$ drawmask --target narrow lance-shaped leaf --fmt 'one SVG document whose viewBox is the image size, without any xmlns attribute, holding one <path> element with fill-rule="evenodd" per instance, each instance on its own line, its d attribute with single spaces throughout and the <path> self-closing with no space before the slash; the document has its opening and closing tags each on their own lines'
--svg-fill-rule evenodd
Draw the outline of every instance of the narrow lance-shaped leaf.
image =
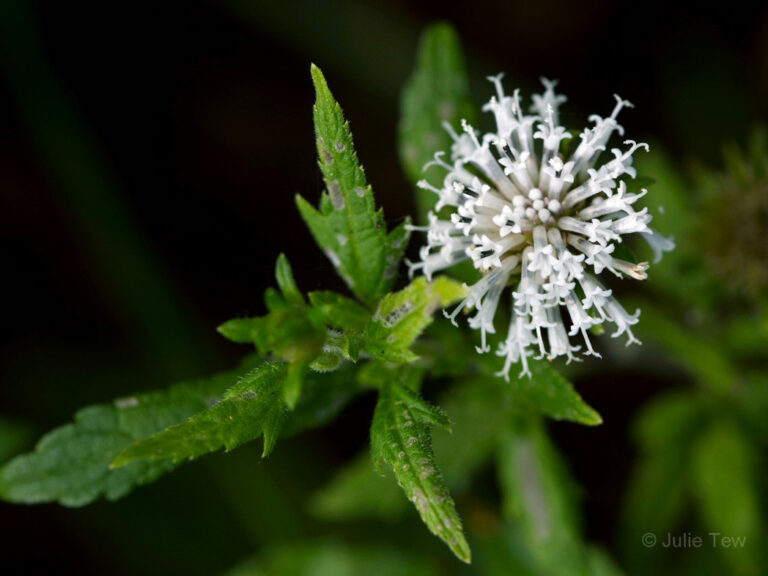
<svg viewBox="0 0 768 576">
<path fill-rule="evenodd" d="M 318 244 L 322 248 L 341 276 L 359 299 L 372 306 L 391 285 L 394 278 L 392 271 L 397 265 L 407 242 L 408 233 L 404 225 L 388 235 L 381 210 L 376 210 L 372 189 L 367 183 L 363 169 L 357 158 L 351 133 L 340 106 L 331 93 L 320 69 L 312 65 L 312 75 L 316 91 L 314 117 L 319 163 L 327 190 L 321 198 L 319 211 L 300 196 L 296 198 L 298 209 Z"/>
<path fill-rule="evenodd" d="M 204 454 L 224 448 L 228 451 L 263 434 L 264 438 L 263 456 L 267 455 L 274 446 L 284 421 L 286 409 L 282 397 L 281 389 L 287 376 L 288 370 L 286 363 L 267 362 L 244 375 L 237 384 L 225 392 L 222 400 L 210 408 L 191 417 L 187 421 L 162 431 L 149 438 L 137 442 L 121 453 L 111 465 L 118 468 L 136 460 L 170 460 L 177 462 L 198 457 Z"/>
<path fill-rule="evenodd" d="M 503 506 L 506 515 L 520 526 L 529 548 L 547 573 L 553 575 L 573 576 L 585 573 L 585 558 L 576 521 L 576 508 L 574 500 L 574 489 L 554 446 L 550 442 L 539 419 L 521 420 L 509 427 L 500 440 L 498 457 Z"/>
<path fill-rule="evenodd" d="M 714 541 L 730 567 L 729 573 L 736 575 L 750 575 L 762 573 L 760 566 L 765 566 L 764 526 L 760 514 L 760 475 L 758 466 L 759 454 L 749 437 L 734 423 L 724 420 L 713 425 L 700 436 L 693 449 L 693 466 L 691 477 L 695 494 L 698 498 L 700 512 L 705 525 L 714 536 Z"/>
<path fill-rule="evenodd" d="M 421 38 L 418 51 L 416 68 L 401 95 L 401 122 L 399 128 L 399 149 L 401 161 L 408 176 L 414 184 L 424 177 L 433 185 L 440 186 L 444 172 L 438 167 L 423 169 L 437 151 L 449 152 L 453 141 L 443 124 L 447 124 L 457 130 L 462 119 L 472 122 L 474 110 L 470 99 L 469 86 L 459 39 L 453 28 L 448 23 L 438 23 L 427 28 Z M 419 222 L 426 222 L 426 214 L 435 205 L 436 197 L 431 191 L 417 188 Z"/>
<path fill-rule="evenodd" d="M 367 329 L 364 341 L 365 350 L 379 358 L 394 362 L 406 362 L 414 360 L 418 357 L 409 349 L 416 339 L 433 320 L 433 314 L 438 309 L 460 300 L 466 294 L 466 289 L 460 284 L 442 275 L 429 284 L 424 277 L 419 277 L 403 290 L 386 296 L 381 301 L 376 312 Z"/>
<path fill-rule="evenodd" d="M 471 554 L 463 533 L 461 523 L 444 481 L 434 461 L 431 445 L 430 426 L 450 427 L 447 418 L 441 410 L 427 404 L 413 392 L 395 381 L 381 388 L 371 428 L 372 455 L 376 468 L 381 472 L 384 463 L 391 467 L 397 480 L 431 532 L 446 542 L 457 557 L 465 562 L 470 562 Z"/>
<path fill-rule="evenodd" d="M 288 304 L 297 305 L 301 305 L 305 303 L 300 291 L 294 279 L 293 272 L 287 257 L 281 253 L 278 258 L 276 265 L 275 275 L 279 287 Z"/>
<path fill-rule="evenodd" d="M 705 418 L 701 396 L 686 392 L 676 392 L 658 396 L 643 409 L 633 424 L 639 454 L 632 472 L 624 501 L 620 525 L 622 545 L 627 561 L 641 573 L 650 571 L 657 557 L 654 549 L 636 545 L 645 533 L 660 535 L 679 529 L 684 518 L 691 487 L 691 476 L 680 472 L 690 468 L 692 440 L 697 436 Z"/>
<path fill-rule="evenodd" d="M 116 469 L 110 468 L 110 463 L 122 452 L 134 443 L 180 422 L 218 402 L 226 389 L 232 387 L 240 377 L 252 369 L 257 359 L 251 356 L 241 368 L 205 379 L 176 385 L 167 389 L 119 399 L 112 403 L 87 407 L 77 413 L 74 421 L 45 435 L 32 452 L 18 456 L 0 469 L 0 498 L 11 502 L 32 503 L 57 501 L 68 506 L 82 506 L 100 497 L 110 500 L 119 499 L 137 487 L 149 483 L 175 468 L 175 462 L 167 460 L 133 462 Z M 328 374 L 309 373 L 306 390 L 295 409 L 288 416 L 281 433 L 288 435 L 328 423 L 360 389 L 351 367 Z"/>
<path fill-rule="evenodd" d="M 588 424 L 599 422 L 599 415 L 585 404 L 570 384 L 545 363 L 543 367 L 532 367 L 534 375 L 539 377 L 536 381 L 508 383 L 492 374 L 476 375 L 453 386 L 440 400 L 440 404 L 451 416 L 453 435 L 437 429 L 433 438 L 434 453 L 441 464 L 447 486 L 453 491 L 465 489 L 473 474 L 493 457 L 500 439 L 504 436 L 512 418 L 527 410 L 534 410 L 557 419 L 565 419 Z M 402 513 L 402 507 L 395 507 L 390 494 L 371 470 L 366 471 L 356 460 L 331 480 L 317 497 L 315 510 L 324 518 L 339 516 L 350 518 L 372 517 L 389 518 Z M 477 356 L 472 349 L 445 347 L 445 342 L 440 339 L 445 354 Z M 361 373 L 369 372 L 373 365 L 369 363 Z M 382 501 L 388 502 L 385 510 Z"/>
</svg>

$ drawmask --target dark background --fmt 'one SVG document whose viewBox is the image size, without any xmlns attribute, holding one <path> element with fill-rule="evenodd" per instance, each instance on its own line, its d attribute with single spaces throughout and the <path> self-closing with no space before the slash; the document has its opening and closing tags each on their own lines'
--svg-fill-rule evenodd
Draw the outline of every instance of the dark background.
<svg viewBox="0 0 768 576">
<path fill-rule="evenodd" d="M 398 94 L 412 68 L 419 30 L 437 18 L 452 21 L 463 39 L 477 103 L 491 95 L 483 76 L 506 70 L 508 88 L 532 89 L 540 75 L 557 78 L 569 101 L 562 121 L 580 128 L 590 113 L 609 113 L 616 92 L 636 103 L 621 119 L 630 135 L 662 142 L 681 164 L 718 164 L 722 141 L 743 142 L 751 125 L 765 117 L 768 85 L 768 9 L 734 1 L 723 7 L 672 10 L 670 2 L 379 2 L 248 1 L 75 3 L 0 1 L 0 224 L 3 289 L 0 413 L 30 427 L 30 439 L 68 420 L 77 407 L 231 366 L 244 351 L 218 337 L 214 328 L 229 317 L 262 313 L 261 292 L 272 283 L 272 267 L 279 252 L 288 253 L 302 289 L 341 287 L 294 210 L 294 193 L 316 200 L 321 190 L 312 130 L 310 61 L 319 64 L 350 120 L 361 159 L 389 222 L 395 223 L 413 211 L 411 192 L 396 158 Z M 296 510 L 276 510 L 265 503 L 273 492 L 302 493 L 321 484 L 329 471 L 365 445 L 370 403 L 358 401 L 329 430 L 282 445 L 253 483 L 236 480 L 256 460 L 253 451 L 192 465 L 115 505 L 100 503 L 82 510 L 0 505 L 2 563 L 25 563 L 24 573 L 206 573 L 231 565 L 270 538 L 289 538 L 303 521 Z M 599 430 L 554 429 L 584 489 L 589 536 L 610 545 L 616 510 L 632 454 L 626 428 L 636 406 L 666 383 L 607 376 L 580 385 L 585 397 L 609 419 Z M 315 464 L 316 477 L 302 477 L 297 461 Z"/>
</svg>

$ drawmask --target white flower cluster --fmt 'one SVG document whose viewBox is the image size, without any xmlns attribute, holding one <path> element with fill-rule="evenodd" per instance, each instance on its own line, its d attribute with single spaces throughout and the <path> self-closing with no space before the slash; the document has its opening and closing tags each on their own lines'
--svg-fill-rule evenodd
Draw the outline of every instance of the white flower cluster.
<svg viewBox="0 0 768 576">
<path fill-rule="evenodd" d="M 588 329 L 608 321 L 616 326 L 614 337 L 626 333 L 629 343 L 637 342 L 630 327 L 638 321 L 639 311 L 629 314 L 596 277 L 606 269 L 619 276 L 645 279 L 648 263 L 635 264 L 612 255 L 625 234 L 639 233 L 649 242 L 658 258 L 674 244 L 648 227 L 652 218 L 646 207 L 638 210 L 634 205 L 647 192 L 629 193 L 625 177 L 636 178 L 631 159 L 638 148 L 648 150 L 648 145 L 625 139 L 623 148 L 611 148 L 611 159 L 599 163 L 611 135 L 625 133 L 616 118 L 621 110 L 632 105 L 619 97 L 610 117 L 590 116 L 591 127 L 583 129 L 567 157 L 560 152 L 562 142 L 573 136 L 558 122 L 558 108 L 567 98 L 554 92 L 555 82 L 543 79 L 544 93 L 533 97 L 530 113 L 524 115 L 518 91 L 506 96 L 499 76 L 489 78 L 498 92 L 482 109 L 495 115 L 496 131 L 480 135 L 464 121 L 461 135 L 446 126 L 453 139 L 450 164 L 440 151 L 433 162 L 448 171 L 441 189 L 421 180 L 419 186 L 436 192 L 439 199 L 426 227 L 413 227 L 427 232 L 427 244 L 421 248 L 419 263 L 409 263 L 411 273 L 419 269 L 430 279 L 432 274 L 469 258 L 484 276 L 470 288 L 467 298 L 448 316 L 455 324 L 455 318 L 465 307 L 477 311 L 468 324 L 482 333 L 480 352 L 489 352 L 486 336 L 495 332 L 493 320 L 504 288 L 514 279 L 511 320 L 507 337 L 496 353 L 507 358 L 502 373 L 507 380 L 512 363 L 522 362 L 522 374 L 529 374 L 527 358 L 531 356 L 554 358 L 565 354 L 570 362 L 581 347 L 571 343 L 571 337 L 582 334 L 586 354 L 599 356 L 591 346 Z M 451 206 L 450 219 L 441 219 L 435 214 Z M 568 314 L 568 329 L 564 321 L 563 310 Z"/>
</svg>

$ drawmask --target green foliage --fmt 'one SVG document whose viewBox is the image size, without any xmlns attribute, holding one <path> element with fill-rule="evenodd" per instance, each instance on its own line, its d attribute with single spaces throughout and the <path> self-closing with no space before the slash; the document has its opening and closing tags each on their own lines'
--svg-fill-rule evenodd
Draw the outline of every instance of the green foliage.
<svg viewBox="0 0 768 576">
<path fill-rule="evenodd" d="M 285 255 L 281 254 L 278 259 L 275 273 L 281 292 L 269 288 L 265 294 L 265 300 L 269 313 L 262 317 L 233 319 L 222 324 L 218 329 L 221 334 L 234 343 L 253 343 L 261 355 L 274 354 L 283 360 L 305 366 L 319 354 L 325 337 L 325 328 L 322 316 L 306 304 L 294 281 L 292 271 Z"/>
<path fill-rule="evenodd" d="M 440 168 L 431 168 L 423 174 L 425 165 L 432 160 L 435 151 L 444 151 L 449 154 L 453 141 L 444 126 L 444 122 L 457 130 L 462 119 L 473 120 L 474 110 L 470 98 L 467 76 L 459 38 L 449 23 L 438 23 L 427 28 L 421 37 L 415 70 L 401 93 L 401 118 L 399 128 L 399 150 L 401 161 L 408 176 L 414 184 L 424 176 L 434 185 L 442 185 Z M 436 196 L 428 190 L 415 188 L 419 220 L 426 223 L 426 213 L 435 206 Z"/>
<path fill-rule="evenodd" d="M 683 366 L 713 391 L 726 392 L 732 388 L 739 378 L 736 369 L 722 353 L 720 347 L 708 336 L 691 330 L 674 321 L 673 317 L 650 302 L 643 301 L 642 306 L 642 319 L 638 326 L 638 333 L 652 338 L 654 343 L 661 346 L 669 353 L 672 360 Z"/>
<path fill-rule="evenodd" d="M 463 298 L 467 290 L 462 285 L 445 277 L 439 277 L 429 284 L 424 277 L 419 277 L 403 290 L 386 296 L 381 301 L 366 331 L 365 338 L 365 348 L 371 354 L 381 359 L 393 362 L 410 362 L 418 357 L 409 349 L 414 341 L 432 321 L 434 312 L 439 308 L 447 306 Z"/>
<path fill-rule="evenodd" d="M 289 413 L 282 429 L 281 435 L 287 436 L 325 425 L 334 420 L 346 406 L 361 390 L 356 378 L 354 366 L 347 365 L 331 372 L 310 372 L 306 375 L 305 382 L 301 397 L 295 407 Z"/>
<path fill-rule="evenodd" d="M 309 293 L 310 304 L 322 314 L 323 319 L 327 325 L 341 330 L 362 332 L 367 325 L 371 315 L 367 310 L 355 301 L 337 293 L 328 291 L 318 291 Z"/>
<path fill-rule="evenodd" d="M 547 414 L 528 397 L 528 391 L 534 391 L 532 397 L 546 396 L 548 382 L 545 378 L 529 384 L 522 381 L 510 384 L 491 374 L 460 379 L 442 395 L 439 403 L 450 417 L 452 434 L 438 428 L 433 432 L 433 450 L 448 487 L 453 491 L 464 490 L 475 473 L 490 461 L 497 452 L 500 439 L 504 437 L 511 422 L 519 416 L 537 412 Z M 394 490 L 368 467 L 364 465 L 365 458 L 359 457 L 337 474 L 319 493 L 313 504 L 313 509 L 321 518 L 346 520 L 364 518 L 392 519 L 402 516 L 403 507 Z M 562 406 L 554 414 L 558 417 L 593 423 L 596 414 L 576 393 L 568 382 L 560 378 L 566 385 L 555 405 Z M 383 367 L 371 365 L 362 376 L 370 386 L 383 386 L 395 377 Z M 463 349 L 442 348 L 447 361 L 454 354 L 465 358 L 474 353 L 468 343 Z M 534 374 L 547 373 L 552 367 L 542 362 L 543 367 Z M 470 373 L 471 369 L 465 368 L 462 373 Z"/>
<path fill-rule="evenodd" d="M 437 567 L 429 561 L 404 554 L 397 550 L 364 546 L 352 546 L 333 541 L 301 543 L 270 550 L 262 557 L 248 561 L 228 572 L 226 576 L 358 576 L 362 574 L 369 576 L 432 576 L 438 574 Z"/>
<path fill-rule="evenodd" d="M 165 391 L 151 392 L 117 400 L 110 404 L 91 406 L 80 410 L 75 416 L 74 422 L 54 430 L 43 437 L 33 452 L 16 457 L 0 469 L 0 496 L 7 501 L 29 503 L 57 501 L 66 506 L 83 506 L 102 496 L 115 501 L 130 492 L 134 487 L 149 483 L 174 467 L 173 462 L 137 462 L 119 469 L 110 469 L 111 461 L 130 445 L 167 427 L 175 425 L 214 402 L 246 370 L 242 369 L 207 379 L 177 385 Z"/>
<path fill-rule="evenodd" d="M 285 417 L 285 407 L 282 400 L 281 388 L 286 379 L 288 370 L 285 363 L 267 363 L 262 364 L 245 375 L 231 388 L 224 393 L 222 399 L 210 408 L 195 415 L 182 423 L 164 430 L 151 437 L 133 444 L 115 458 L 111 466 L 118 468 L 135 461 L 146 460 L 171 460 L 176 463 L 224 448 L 228 451 L 263 434 L 264 440 L 263 456 L 267 456 L 274 447 Z"/>
<path fill-rule="evenodd" d="M 265 291 L 265 316 L 230 320 L 218 329 L 228 340 L 256 346 L 258 358 L 227 374 L 80 410 L 73 422 L 46 435 L 32 453 L 19 456 L 0 469 L 0 497 L 13 502 L 56 502 L 75 507 L 104 496 L 112 501 L 174 469 L 180 462 L 263 437 L 263 457 L 271 452 L 278 438 L 330 422 L 359 392 L 376 390 L 377 401 L 370 430 L 372 460 L 356 458 L 309 501 L 313 516 L 324 520 L 401 519 L 408 506 L 395 484 L 400 486 L 430 531 L 441 539 L 459 559 L 469 564 L 471 553 L 450 491 L 464 490 L 495 462 L 504 515 L 487 510 L 488 502 L 468 501 L 470 524 L 476 524 L 481 563 L 476 573 L 587 576 L 615 576 L 620 571 L 604 553 L 582 542 L 573 483 L 543 424 L 543 417 L 593 426 L 603 419 L 546 360 L 529 360 L 531 375 L 506 382 L 495 375 L 499 361 L 495 355 L 477 356 L 469 337 L 443 323 L 432 324 L 437 310 L 463 300 L 467 287 L 442 276 L 429 283 L 422 276 L 395 293 L 390 292 L 409 237 L 407 221 L 389 232 L 355 152 L 351 131 L 319 68 L 311 67 L 316 94 L 314 117 L 319 164 L 326 186 L 317 209 L 298 196 L 297 207 L 315 239 L 353 293 L 350 298 L 330 291 L 300 292 L 286 255 L 279 255 L 275 271 L 277 287 Z M 636 549 L 640 532 L 670 530 L 680 519 L 691 496 L 697 500 L 705 524 L 759 541 L 764 525 L 759 515 L 758 446 L 747 430 L 766 430 L 760 409 L 768 403 L 759 372 L 743 376 L 726 350 L 719 351 L 716 337 L 688 333 L 658 307 L 643 304 L 643 326 L 726 406 L 734 421 L 713 418 L 713 403 L 704 393 L 669 396 L 650 407 L 637 424 L 641 455 L 626 506 L 626 536 Z M 435 149 L 449 150 L 452 140 L 443 127 L 470 115 L 468 83 L 457 35 L 446 23 L 428 28 L 420 44 L 418 64 L 402 96 L 403 119 L 399 129 L 401 159 L 410 178 L 416 180 Z M 339 543 L 298 541 L 291 545 L 265 550 L 263 555 L 236 568 L 231 574 L 434 574 L 439 569 L 431 563 L 385 549 Z M 695 233 L 689 198 L 669 159 L 659 156 L 640 170 L 659 177 L 658 194 L 667 212 L 655 211 L 663 232 Z M 681 275 L 688 278 L 669 292 L 684 302 L 687 289 L 717 292 L 692 250 L 684 250 L 658 273 L 663 288 Z M 768 326 L 762 317 L 729 328 L 750 346 L 752 356 L 761 356 L 760 327 Z M 737 574 L 756 575 L 757 554 L 725 559 Z M 420 397 L 424 378 L 430 378 L 427 393 L 435 393 L 445 411 Z M 1 443 L 15 435 L 0 424 L 0 457 L 15 450 Z M 435 199 L 419 191 L 420 218 Z M 709 294 L 690 303 L 703 309 L 715 299 Z M 749 414 L 749 426 L 737 418 Z"/>
<path fill-rule="evenodd" d="M 640 452 L 630 482 L 623 511 L 622 534 L 623 546 L 633 565 L 647 571 L 652 560 L 653 549 L 638 545 L 644 534 L 663 535 L 673 531 L 680 526 L 687 503 L 687 495 L 690 491 L 690 476 L 684 472 L 690 467 L 690 444 L 701 425 L 703 415 L 701 404 L 686 393 L 668 393 L 657 398 L 644 408 L 635 422 L 634 430 Z"/>
<path fill-rule="evenodd" d="M 759 512 L 760 506 L 756 468 L 758 454 L 751 442 L 736 425 L 727 421 L 720 421 L 709 427 L 698 439 L 693 449 L 692 483 L 694 492 L 698 499 L 703 522 L 710 532 L 729 538 L 743 539 L 743 545 L 731 547 L 719 547 L 734 575 L 756 575 L 762 573 L 759 552 L 763 547 L 764 532 Z"/>
<path fill-rule="evenodd" d="M 319 163 L 328 190 L 321 197 L 319 212 L 300 196 L 296 198 L 298 208 L 318 244 L 326 254 L 350 288 L 360 300 L 374 307 L 379 297 L 387 291 L 394 281 L 396 269 L 407 243 L 408 235 L 404 225 L 388 234 L 382 212 L 376 210 L 372 189 L 367 183 L 363 169 L 357 158 L 351 133 L 340 106 L 333 97 L 319 68 L 313 65 L 312 74 L 317 96 L 314 108 L 314 117 Z"/>
<path fill-rule="evenodd" d="M 579 535 L 573 486 L 555 448 L 548 439 L 540 422 L 535 419 L 519 419 L 508 427 L 499 444 L 498 461 L 503 508 L 506 516 L 519 526 L 528 547 L 546 574 L 553 575 L 561 574 L 570 576 L 586 573 L 585 559 Z"/>
<path fill-rule="evenodd" d="M 424 402 L 415 393 L 395 380 L 381 388 L 371 428 L 371 444 L 373 461 L 377 469 L 381 472 L 385 463 L 392 469 L 398 482 L 415 506 L 422 519 L 433 534 L 445 541 L 457 557 L 465 562 L 470 562 L 471 553 L 464 536 L 461 523 L 441 474 L 437 468 L 433 457 L 429 427 L 434 426 L 449 428 L 448 418 L 441 410 Z"/>
<path fill-rule="evenodd" d="M 400 518 L 405 507 L 401 492 L 391 478 L 377 474 L 371 464 L 371 457 L 367 454 L 362 454 L 340 470 L 327 485 L 316 492 L 311 502 L 312 515 L 325 520 L 346 521 L 370 518 L 389 520 Z"/>
<path fill-rule="evenodd" d="M 285 382 L 282 388 L 283 398 L 288 408 L 293 409 L 299 400 L 308 367 L 323 373 L 337 369 L 346 358 L 356 360 L 359 346 L 359 332 L 362 328 L 357 327 L 357 316 L 367 319 L 371 315 L 357 303 L 332 292 L 320 293 L 307 304 L 296 284 L 287 258 L 281 254 L 278 259 L 275 273 L 280 291 L 266 290 L 265 300 L 269 313 L 262 317 L 229 320 L 218 328 L 221 334 L 233 341 L 239 343 L 253 343 L 262 356 L 273 355 L 289 363 Z M 328 329 L 341 323 L 347 324 L 351 331 L 349 336 Z"/>
<path fill-rule="evenodd" d="M 300 306 L 305 303 L 304 299 L 296 284 L 290 264 L 287 258 L 284 254 L 280 254 L 277 261 L 275 274 L 278 285 L 287 303 L 286 304 Z"/>
<path fill-rule="evenodd" d="M 546 361 L 542 360 L 529 360 L 530 378 L 523 376 L 512 384 L 515 394 L 531 403 L 540 413 L 557 420 L 567 420 L 590 426 L 602 424 L 602 418 L 594 409 L 587 405 L 569 382 Z"/>
</svg>

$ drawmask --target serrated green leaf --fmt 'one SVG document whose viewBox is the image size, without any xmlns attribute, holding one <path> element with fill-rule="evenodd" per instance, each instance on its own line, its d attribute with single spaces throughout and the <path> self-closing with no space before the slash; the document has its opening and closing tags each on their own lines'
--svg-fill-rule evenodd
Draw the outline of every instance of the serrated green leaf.
<svg viewBox="0 0 768 576">
<path fill-rule="evenodd" d="M 377 310 L 366 331 L 363 344 L 367 352 L 381 359 L 393 362 L 410 362 L 418 357 L 410 350 L 410 346 L 433 320 L 433 315 L 436 310 L 454 303 L 466 295 L 466 287 L 446 277 L 442 276 L 430 283 L 423 277 L 418 278 L 401 291 L 387 295 L 380 302 Z"/>
<path fill-rule="evenodd" d="M 513 389 L 515 394 L 533 404 L 540 413 L 556 420 L 567 420 L 590 426 L 602 424 L 602 417 L 580 397 L 571 383 L 567 380 L 546 360 L 528 360 L 531 378 L 523 376 L 509 384 Z"/>
<path fill-rule="evenodd" d="M 226 391 L 220 401 L 208 409 L 193 416 L 186 421 L 166 429 L 150 437 L 135 443 L 119 454 L 111 464 L 115 469 L 135 461 L 150 460 L 169 460 L 176 463 L 224 448 L 228 451 L 263 434 L 264 438 L 263 456 L 268 455 L 276 441 L 285 417 L 285 406 L 282 399 L 282 389 L 289 369 L 285 363 L 266 362 L 244 375 L 233 387 Z"/>
<path fill-rule="evenodd" d="M 395 382 L 381 388 L 371 428 L 371 445 L 374 464 L 380 470 L 385 462 L 393 471 L 398 482 L 414 505 L 430 531 L 444 541 L 459 559 L 469 564 L 471 557 L 470 550 L 464 536 L 460 520 L 446 486 L 433 458 L 429 425 L 447 425 L 447 419 L 442 411 L 425 403 L 411 391 Z"/>
<path fill-rule="evenodd" d="M 448 486 L 452 491 L 465 489 L 473 473 L 490 460 L 495 451 L 498 440 L 509 420 L 515 403 L 508 384 L 496 378 L 464 380 L 448 390 L 439 402 L 450 417 L 454 434 L 438 429 L 433 431 L 433 449 Z M 405 508 L 405 502 L 396 486 L 378 476 L 370 465 L 370 458 L 367 454 L 357 458 L 339 472 L 318 494 L 312 508 L 324 519 L 347 519 L 372 518 L 387 519 L 400 518 Z M 362 368 L 358 376 L 366 385 L 379 388 L 393 381 L 394 375 L 381 366 L 374 368 L 375 363 L 369 363 Z M 412 377 L 423 375 L 417 371 Z"/>
<path fill-rule="evenodd" d="M 763 528 L 760 513 L 759 481 L 757 465 L 758 453 L 751 441 L 734 423 L 724 420 L 714 424 L 699 437 L 693 449 L 693 467 L 691 473 L 693 488 L 699 502 L 699 507 L 705 526 L 719 537 L 739 538 L 742 544 L 729 547 L 719 546 L 719 550 L 727 561 L 734 575 L 758 575 L 761 571 L 760 552 L 763 548 Z"/>
<path fill-rule="evenodd" d="M 110 463 L 124 450 L 134 443 L 180 422 L 218 402 L 226 389 L 232 386 L 255 365 L 258 359 L 252 356 L 239 369 L 209 378 L 176 385 L 167 389 L 119 399 L 112 403 L 87 407 L 77 412 L 74 422 L 54 430 L 42 438 L 33 452 L 19 456 L 0 469 L 0 498 L 13 502 L 33 503 L 56 501 L 68 506 L 82 506 L 100 497 L 117 500 L 139 486 L 149 483 L 176 467 L 170 460 L 133 462 L 118 469 L 110 469 Z M 308 374 L 304 392 L 294 411 L 290 413 L 282 431 L 285 436 L 325 424 L 334 418 L 360 389 L 352 369 L 348 368 L 329 374 Z"/>
<path fill-rule="evenodd" d="M 400 550 L 358 545 L 352 546 L 333 541 L 321 542 L 294 543 L 290 545 L 271 549 L 259 557 L 247 561 L 228 572 L 226 576 L 419 576 L 434 576 L 439 573 L 434 563 L 426 559 L 415 557 Z"/>
<path fill-rule="evenodd" d="M 83 506 L 102 496 L 110 500 L 119 499 L 136 487 L 151 482 L 175 467 L 171 462 L 137 462 L 114 471 L 108 467 L 115 457 L 134 442 L 182 421 L 212 403 L 248 369 L 244 368 L 207 379 L 177 385 L 165 390 L 141 394 L 117 400 L 113 403 L 87 407 L 77 412 L 73 423 L 57 428 L 43 437 L 32 452 L 18 456 L 0 469 L 0 497 L 11 502 L 33 503 L 57 501 L 66 506 Z"/>
<path fill-rule="evenodd" d="M 432 160 L 435 153 L 441 151 L 450 153 L 452 139 L 444 127 L 444 122 L 456 129 L 462 119 L 473 120 L 474 109 L 470 100 L 468 80 L 459 39 L 451 24 L 437 23 L 427 28 L 421 37 L 415 70 L 403 90 L 401 98 L 401 122 L 399 128 L 399 152 L 402 163 L 408 176 L 414 184 L 424 177 L 434 185 L 441 186 L 443 173 L 440 168 L 434 167 L 424 172 L 425 165 Z M 436 204 L 436 197 L 431 191 L 416 188 L 419 222 L 426 223 L 426 214 Z"/>
<path fill-rule="evenodd" d="M 407 238 L 407 231 L 403 228 L 388 236 L 382 212 L 376 210 L 372 189 L 367 183 L 363 169 L 357 158 L 351 133 L 340 106 L 333 97 L 319 68 L 312 65 L 312 75 L 316 93 L 316 101 L 313 109 L 319 162 L 327 190 L 321 198 L 319 211 L 298 195 L 296 200 L 299 211 L 318 244 L 330 259 L 340 275 L 359 299 L 369 305 L 374 305 L 380 296 L 388 290 L 394 279 L 391 269 L 398 263 Z"/>
<path fill-rule="evenodd" d="M 454 492 L 465 489 L 474 474 L 492 459 L 499 441 L 513 417 L 537 409 L 526 396 L 526 391 L 493 375 L 484 376 L 477 375 L 460 381 L 440 397 L 440 404 L 449 416 L 454 433 L 450 434 L 439 429 L 433 431 L 433 450 L 448 487 Z M 381 482 L 373 471 L 362 468 L 358 458 L 322 489 L 323 517 L 360 518 L 368 517 L 383 518 L 399 517 L 404 507 L 391 501 L 391 491 L 384 494 Z M 358 376 L 365 386 L 382 388 L 396 378 L 412 380 L 423 376 L 423 370 L 414 370 L 414 365 L 408 364 L 413 374 L 404 374 L 384 364 L 371 362 L 362 367 Z M 447 349 L 446 354 L 468 354 L 466 349 Z M 379 491 L 387 503 L 385 511 L 377 501 Z M 406 381 L 403 385 L 416 389 L 411 382 Z M 450 327 L 451 334 L 459 332 Z M 470 355 L 475 355 L 470 347 Z"/>
<path fill-rule="evenodd" d="M 509 426 L 500 440 L 498 458 L 499 473 L 503 508 L 506 515 L 520 526 L 529 548 L 549 575 L 575 576 L 586 573 L 585 561 L 578 528 L 574 488 L 563 463 L 547 436 L 541 422 L 535 419 L 521 419 L 513 426 Z"/>
</svg>

